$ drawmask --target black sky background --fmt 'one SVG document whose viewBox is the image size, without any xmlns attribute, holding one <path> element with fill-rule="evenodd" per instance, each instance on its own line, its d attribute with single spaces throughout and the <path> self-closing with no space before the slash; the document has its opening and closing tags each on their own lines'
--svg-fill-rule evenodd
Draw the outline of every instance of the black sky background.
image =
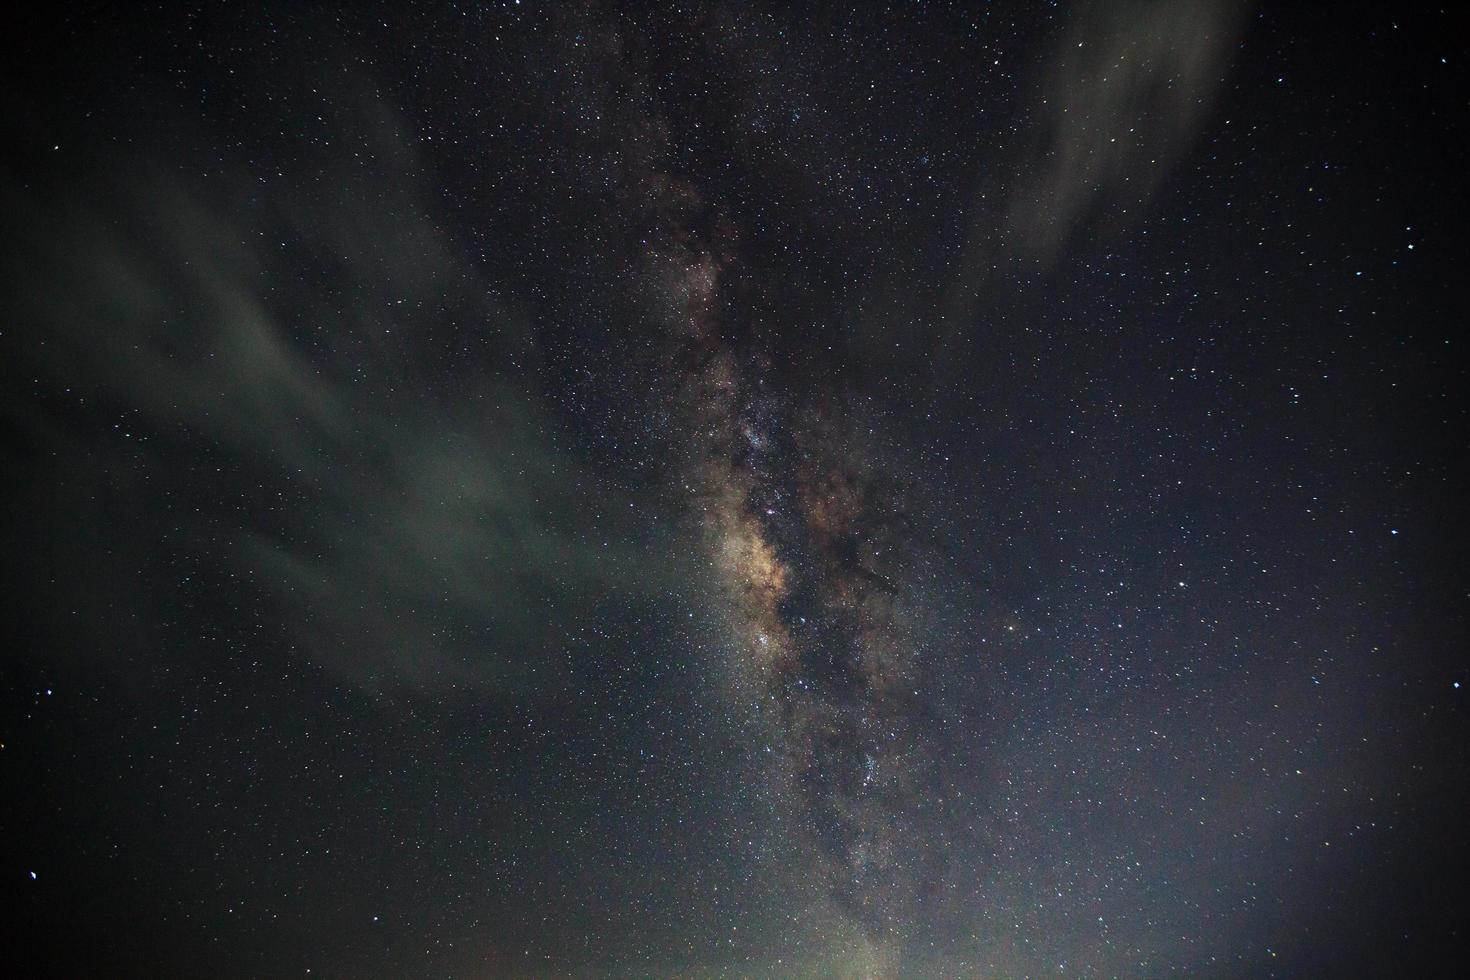
<svg viewBox="0 0 1470 980">
<path fill-rule="evenodd" d="M 3 383 L 7 651 L 0 660 L 0 837 L 9 913 L 4 953 L 19 975 L 340 976 L 1448 976 L 1464 955 L 1465 701 L 1463 243 L 1466 107 L 1463 31 L 1448 9 L 1229 4 L 574 7 L 487 5 L 84 6 L 7 14 Z M 783 736 L 761 712 L 688 468 L 703 452 L 647 255 L 661 236 L 723 255 L 718 336 L 761 388 L 751 415 L 781 432 L 830 415 L 855 432 L 833 451 L 898 508 L 914 560 L 897 588 L 917 612 L 916 717 L 931 772 L 911 834 L 918 899 L 876 932 L 833 902 L 821 855 L 777 764 Z"/>
</svg>

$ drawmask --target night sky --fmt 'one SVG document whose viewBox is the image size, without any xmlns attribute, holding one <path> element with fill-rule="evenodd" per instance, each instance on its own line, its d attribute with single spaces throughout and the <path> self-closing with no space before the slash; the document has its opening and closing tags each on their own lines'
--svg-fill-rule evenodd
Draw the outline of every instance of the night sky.
<svg viewBox="0 0 1470 980">
<path fill-rule="evenodd" d="M 1446 6 L 1178 2 L 613 5 L 501 4 L 74 4 L 6 14 L 0 202 L 0 446 L 5 579 L 0 684 L 0 973 L 74 977 L 1330 977 L 1460 975 L 1470 935 L 1467 526 L 1466 193 L 1470 114 L 1464 28 Z"/>
</svg>

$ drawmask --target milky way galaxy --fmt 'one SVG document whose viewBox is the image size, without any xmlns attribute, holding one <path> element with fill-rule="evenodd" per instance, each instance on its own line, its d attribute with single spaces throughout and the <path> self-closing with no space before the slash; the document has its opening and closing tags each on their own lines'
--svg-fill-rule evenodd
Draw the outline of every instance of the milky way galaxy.
<svg viewBox="0 0 1470 980">
<path fill-rule="evenodd" d="M 675 472 L 692 487 L 692 498 L 733 608 L 729 613 L 739 670 L 750 672 L 754 693 L 768 703 L 781 749 L 779 761 L 838 905 L 874 936 L 901 929 L 914 913 L 920 883 L 921 821 L 929 765 L 917 688 L 919 626 L 909 621 L 905 487 L 875 462 L 884 454 L 866 413 L 831 385 L 799 386 L 773 376 L 770 330 L 741 305 L 741 261 L 738 226 L 711 206 L 693 183 L 667 173 L 667 126 L 640 118 L 625 136 L 638 160 L 626 191 L 648 220 L 641 269 L 646 308 L 667 333 L 667 348 L 657 374 L 672 386 L 666 393 L 689 461 Z"/>
</svg>

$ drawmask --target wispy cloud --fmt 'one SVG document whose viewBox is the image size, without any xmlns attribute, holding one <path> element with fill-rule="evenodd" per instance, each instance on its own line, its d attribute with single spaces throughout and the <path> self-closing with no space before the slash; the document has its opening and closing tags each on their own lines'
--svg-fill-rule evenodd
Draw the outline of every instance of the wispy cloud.
<svg viewBox="0 0 1470 980">
<path fill-rule="evenodd" d="M 660 585 L 647 551 L 656 536 L 613 481 L 581 464 L 534 390 L 534 345 L 523 316 L 492 299 L 494 285 L 437 232 L 417 187 L 423 179 L 387 116 L 377 109 L 362 119 L 356 143 L 372 161 L 300 177 L 238 173 L 183 185 L 146 166 L 110 166 L 114 182 L 66 197 L 10 185 L 4 202 L 28 233 L 9 243 L 3 258 L 7 278 L 22 284 L 12 331 L 16 383 L 5 414 L 36 450 L 12 469 L 36 485 L 95 477 L 101 462 L 120 471 L 151 474 L 147 480 L 114 479 L 95 491 L 112 499 L 104 509 L 43 502 L 42 522 L 78 524 L 107 551 L 125 537 L 103 524 L 103 510 L 124 510 L 171 533 L 175 558 L 255 580 L 298 650 L 354 683 L 375 691 L 521 690 L 554 678 L 601 602 L 639 602 Z M 120 434 L 68 409 L 70 402 L 104 405 L 144 439 L 117 450 Z M 132 609 L 133 616 L 171 618 L 177 611 Z M 190 496 L 193 512 L 179 513 L 177 492 Z M 125 578 L 129 558 L 120 558 L 110 575 Z"/>
<path fill-rule="evenodd" d="M 982 176 L 973 205 L 966 253 L 947 303 L 951 315 L 963 315 L 1002 284 L 1053 267 L 1066 248 L 1089 231 L 1117 232 L 1145 216 L 1150 201 L 1196 139 L 1226 79 L 1232 55 L 1240 39 L 1249 5 L 1233 0 L 1124 0 L 1084 4 L 1073 14 L 1030 85 L 1031 99 L 1022 101 L 1009 148 L 998 148 L 993 175 Z"/>
<path fill-rule="evenodd" d="M 1031 141 L 1004 217 L 1004 233 L 1011 248 L 1050 260 L 1082 224 L 1094 217 L 1124 221 L 1129 211 L 1146 202 L 1189 144 L 1214 99 L 1239 34 L 1243 5 L 1223 0 L 1178 3 L 1165 0 L 1140 0 L 1126 3 L 1096 3 L 1083 7 L 1053 53 L 1043 85 L 1043 104 L 1029 133 Z"/>
</svg>

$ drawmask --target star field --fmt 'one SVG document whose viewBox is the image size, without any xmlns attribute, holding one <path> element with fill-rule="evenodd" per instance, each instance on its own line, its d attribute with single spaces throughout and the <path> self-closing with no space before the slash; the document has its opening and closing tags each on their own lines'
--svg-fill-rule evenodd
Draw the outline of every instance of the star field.
<svg viewBox="0 0 1470 980">
<path fill-rule="evenodd" d="M 1453 976 L 1465 957 L 1465 532 L 1455 460 L 1464 457 L 1464 50 L 1449 10 L 1139 2 L 818 6 L 546 3 L 158 5 L 16 13 L 7 76 L 0 420 L 5 466 L 6 652 L 0 663 L 0 874 L 7 883 L 6 959 L 23 976 L 784 977 Z"/>
</svg>

